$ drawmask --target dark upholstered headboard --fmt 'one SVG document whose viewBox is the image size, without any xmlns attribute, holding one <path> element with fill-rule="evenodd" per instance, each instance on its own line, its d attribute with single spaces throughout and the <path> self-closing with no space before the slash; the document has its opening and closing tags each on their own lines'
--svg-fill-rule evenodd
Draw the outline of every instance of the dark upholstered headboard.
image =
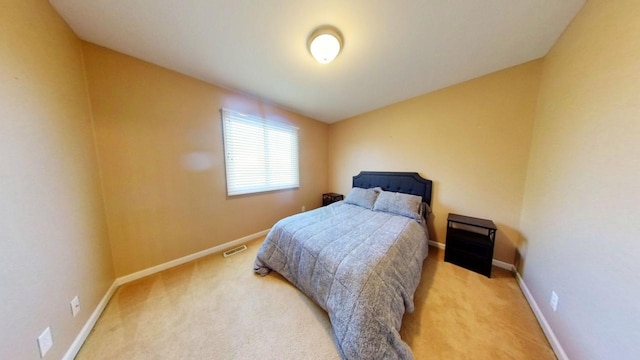
<svg viewBox="0 0 640 360">
<path fill-rule="evenodd" d="M 353 187 L 366 188 L 380 187 L 386 191 L 398 192 L 421 196 L 426 203 L 431 207 L 432 181 L 422 178 L 417 172 L 383 172 L 363 171 L 353 177 Z"/>
</svg>

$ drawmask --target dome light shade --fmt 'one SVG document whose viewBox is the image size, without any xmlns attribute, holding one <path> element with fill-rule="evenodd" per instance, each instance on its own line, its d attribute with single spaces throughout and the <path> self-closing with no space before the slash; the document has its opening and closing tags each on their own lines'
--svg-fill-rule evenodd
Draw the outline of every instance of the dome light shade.
<svg viewBox="0 0 640 360">
<path fill-rule="evenodd" d="M 317 29 L 312 33 L 308 40 L 308 48 L 313 57 L 320 63 L 325 64 L 333 61 L 340 52 L 342 47 L 342 37 L 338 30 L 329 26 L 325 26 Z"/>
</svg>

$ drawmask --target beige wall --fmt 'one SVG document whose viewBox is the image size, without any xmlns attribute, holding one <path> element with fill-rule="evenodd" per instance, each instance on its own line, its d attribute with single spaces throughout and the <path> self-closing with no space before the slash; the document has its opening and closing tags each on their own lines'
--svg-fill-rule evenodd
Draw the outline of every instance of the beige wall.
<svg viewBox="0 0 640 360">
<path fill-rule="evenodd" d="M 51 327 L 54 343 L 46 359 L 61 359 L 114 279 L 114 275 L 104 216 L 89 104 L 82 63 L 81 42 L 45 0 L 22 0 L 0 2 L 0 176 L 0 359 L 40 359 L 36 339 L 47 326 Z M 77 317 L 72 317 L 69 303 L 76 294 L 81 300 L 81 310 Z"/>
<path fill-rule="evenodd" d="M 433 222 L 430 227 L 432 240 L 445 243 L 446 219 L 449 212 L 484 218 L 492 219 L 499 228 L 495 253 L 497 259 L 512 263 L 519 238 L 518 228 L 541 64 L 539 60 L 508 69 L 333 124 L 330 128 L 329 165 L 329 189 L 346 194 L 351 187 L 351 177 L 363 170 L 396 171 L 414 171 L 434 181 L 433 204 Z"/>
<path fill-rule="evenodd" d="M 527 284 L 570 359 L 640 359 L 640 304 L 640 280 L 640 112 L 640 3 L 636 0 L 590 0 L 585 6 L 545 59 L 521 223 L 526 242 L 523 247 L 526 257 L 521 271 Z M 553 312 L 548 304 L 553 289 L 560 297 L 557 312 Z"/>
<path fill-rule="evenodd" d="M 84 49 L 92 107 L 96 125 L 97 142 L 103 176 L 107 215 L 116 275 L 122 276 L 270 228 L 279 219 L 300 211 L 303 205 L 309 209 L 320 206 L 322 192 L 326 190 L 327 148 L 328 125 L 292 113 L 250 98 L 86 42 Z M 287 121 L 299 127 L 300 143 L 300 189 L 226 198 L 226 191 L 220 113 L 221 107 Z M 189 159 L 195 156 L 208 166 L 198 171 L 189 167 Z"/>
</svg>

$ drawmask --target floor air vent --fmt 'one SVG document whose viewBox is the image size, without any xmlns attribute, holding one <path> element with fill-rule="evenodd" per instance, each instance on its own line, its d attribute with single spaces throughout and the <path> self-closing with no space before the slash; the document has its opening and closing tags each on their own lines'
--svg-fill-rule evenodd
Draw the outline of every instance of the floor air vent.
<svg viewBox="0 0 640 360">
<path fill-rule="evenodd" d="M 247 250 L 247 246 L 246 245 L 242 245 L 240 246 L 223 252 L 223 256 L 226 257 L 228 257 L 236 254 L 243 251 Z"/>
</svg>

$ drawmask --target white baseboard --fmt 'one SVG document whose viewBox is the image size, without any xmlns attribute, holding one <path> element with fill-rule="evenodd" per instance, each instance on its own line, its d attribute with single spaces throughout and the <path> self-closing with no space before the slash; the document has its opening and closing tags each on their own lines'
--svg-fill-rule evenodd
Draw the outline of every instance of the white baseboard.
<svg viewBox="0 0 640 360">
<path fill-rule="evenodd" d="M 569 358 L 562 347 L 545 317 L 523 279 L 519 273 L 520 272 L 515 271 L 517 281 L 524 295 L 536 317 L 544 332 L 556 355 L 559 360 L 569 360 Z"/>
<path fill-rule="evenodd" d="M 118 287 L 127 283 L 188 262 L 215 253 L 220 252 L 247 242 L 265 235 L 271 230 L 267 229 L 214 247 L 192 254 L 143 270 L 117 278 L 110 287 L 96 307 L 91 315 L 61 360 L 73 360 L 77 354 Z"/>
<path fill-rule="evenodd" d="M 431 246 L 433 246 L 443 250 L 445 249 L 445 244 L 443 243 L 437 242 L 432 240 L 428 240 L 428 244 Z"/>
<path fill-rule="evenodd" d="M 262 231 L 213 247 L 161 264 L 127 275 L 117 278 L 115 283 L 119 286 L 130 282 L 156 273 L 197 259 L 214 253 L 220 252 L 247 242 L 265 235 L 268 233 L 269 229 Z"/>
<path fill-rule="evenodd" d="M 511 264 L 495 259 L 492 260 L 492 265 L 505 269 L 509 271 L 514 271 L 515 268 L 513 264 Z M 428 242 L 430 246 L 433 246 L 443 250 L 446 248 L 446 244 L 438 242 L 431 240 L 428 241 Z"/>
<path fill-rule="evenodd" d="M 79 334 L 78 334 L 69 348 L 62 358 L 62 360 L 73 360 L 77 354 L 99 318 L 118 287 L 115 280 L 100 301 L 81 330 Z"/>
<path fill-rule="evenodd" d="M 515 270 L 515 266 L 512 264 L 495 259 L 492 260 L 492 265 L 496 266 L 497 267 L 505 269 L 512 272 Z"/>
</svg>

